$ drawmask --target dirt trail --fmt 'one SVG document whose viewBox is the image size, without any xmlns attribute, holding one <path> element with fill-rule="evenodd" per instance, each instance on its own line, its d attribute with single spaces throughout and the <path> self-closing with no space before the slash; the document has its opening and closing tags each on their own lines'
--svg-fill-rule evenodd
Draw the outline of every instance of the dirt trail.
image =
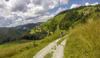
<svg viewBox="0 0 100 58">
<path fill-rule="evenodd" d="M 48 45 L 37 53 L 33 58 L 43 58 L 50 50 L 51 52 L 51 48 L 55 46 L 56 46 L 56 44 L 60 39 L 60 38 L 56 40 Z"/>
<path fill-rule="evenodd" d="M 64 40 L 57 46 L 57 42 L 62 38 L 60 38 L 56 40 L 51 43 L 44 48 L 39 51 L 33 58 L 44 58 L 44 56 L 48 53 L 52 51 L 52 48 L 56 47 L 56 51 L 55 49 L 52 57 L 53 58 L 63 58 L 63 54 L 64 48 L 66 41 L 66 39 Z M 63 37 L 69 36 L 67 35 Z"/>
</svg>

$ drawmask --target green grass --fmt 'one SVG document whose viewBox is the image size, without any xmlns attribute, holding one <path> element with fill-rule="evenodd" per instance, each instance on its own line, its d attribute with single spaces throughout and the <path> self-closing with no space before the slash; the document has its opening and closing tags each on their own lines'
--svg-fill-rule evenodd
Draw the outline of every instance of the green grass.
<svg viewBox="0 0 100 58">
<path fill-rule="evenodd" d="M 100 19 L 98 20 L 93 21 L 95 20 L 89 20 L 88 23 L 84 24 L 85 25 L 76 26 L 75 29 L 70 30 L 70 34 L 66 43 L 66 45 L 64 51 L 64 58 L 100 58 Z"/>
<path fill-rule="evenodd" d="M 44 57 L 45 58 L 51 58 L 53 56 L 53 52 L 51 52 L 47 53 Z"/>
<path fill-rule="evenodd" d="M 8 48 L 9 47 L 13 46 L 24 43 L 29 42 L 31 41 L 29 40 L 17 40 L 19 41 L 14 41 L 10 42 L 0 45 L 0 49 Z"/>
</svg>

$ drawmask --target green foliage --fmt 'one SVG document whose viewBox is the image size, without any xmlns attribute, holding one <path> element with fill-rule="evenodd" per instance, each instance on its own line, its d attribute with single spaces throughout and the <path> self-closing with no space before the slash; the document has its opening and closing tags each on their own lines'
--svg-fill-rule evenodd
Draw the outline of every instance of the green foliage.
<svg viewBox="0 0 100 58">
<path fill-rule="evenodd" d="M 90 18 L 88 17 L 91 16 L 91 13 L 84 14 L 83 12 L 81 13 L 78 12 L 74 10 L 75 11 L 68 12 L 65 16 L 61 21 L 59 25 L 60 29 L 65 30 L 69 30 L 70 27 L 75 28 L 73 27 L 81 23 L 86 23 L 86 19 Z"/>
<path fill-rule="evenodd" d="M 63 18 L 59 25 L 60 29 L 65 30 L 69 30 L 69 27 L 75 22 L 82 18 L 84 14 L 83 13 L 79 14 L 78 13 L 77 11 L 71 11 L 73 12 L 69 12 L 65 15 L 64 20 Z"/>
<path fill-rule="evenodd" d="M 43 30 L 40 31 L 42 32 L 36 32 L 32 34 L 26 33 L 21 37 L 21 39 L 34 40 L 38 40 L 43 39 L 46 35 L 47 37 L 48 32 L 47 34 L 47 31 Z"/>
<path fill-rule="evenodd" d="M 68 30 L 71 25 L 71 22 L 69 21 L 65 21 L 67 22 L 62 23 L 61 29 Z"/>
</svg>

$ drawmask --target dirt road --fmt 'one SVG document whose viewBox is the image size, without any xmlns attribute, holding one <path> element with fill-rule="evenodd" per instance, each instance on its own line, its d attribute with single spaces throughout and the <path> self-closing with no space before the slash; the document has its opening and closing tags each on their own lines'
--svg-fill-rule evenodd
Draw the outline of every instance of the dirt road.
<svg viewBox="0 0 100 58">
<path fill-rule="evenodd" d="M 57 46 L 57 42 L 62 38 L 60 38 L 56 40 L 51 43 L 44 48 L 39 51 L 33 58 L 44 58 L 45 55 L 51 51 L 52 51 L 52 48 L 55 47 L 56 47 L 56 49 L 53 54 L 52 58 L 63 58 L 63 54 L 64 48 L 66 41 L 66 39 L 63 41 Z M 67 35 L 63 37 L 69 36 Z"/>
<path fill-rule="evenodd" d="M 48 45 L 37 53 L 33 58 L 42 58 L 50 51 L 52 47 L 56 46 L 56 44 L 60 39 L 60 38 L 56 40 Z"/>
</svg>

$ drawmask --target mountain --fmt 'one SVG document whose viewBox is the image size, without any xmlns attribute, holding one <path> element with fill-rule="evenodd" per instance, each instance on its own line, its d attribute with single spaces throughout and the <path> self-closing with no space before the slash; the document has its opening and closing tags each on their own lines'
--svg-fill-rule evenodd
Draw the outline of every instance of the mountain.
<svg viewBox="0 0 100 58">
<path fill-rule="evenodd" d="M 33 28 L 43 22 L 39 22 L 37 23 L 31 23 L 23 25 L 21 25 L 14 27 L 10 27 L 13 29 L 23 32 L 25 32 Z"/>
<path fill-rule="evenodd" d="M 3 43 L 12 41 L 19 40 L 20 37 L 23 33 L 19 31 L 9 28 L 8 28 L 1 30 L 0 28 L 0 44 L 4 44 Z"/>
</svg>

